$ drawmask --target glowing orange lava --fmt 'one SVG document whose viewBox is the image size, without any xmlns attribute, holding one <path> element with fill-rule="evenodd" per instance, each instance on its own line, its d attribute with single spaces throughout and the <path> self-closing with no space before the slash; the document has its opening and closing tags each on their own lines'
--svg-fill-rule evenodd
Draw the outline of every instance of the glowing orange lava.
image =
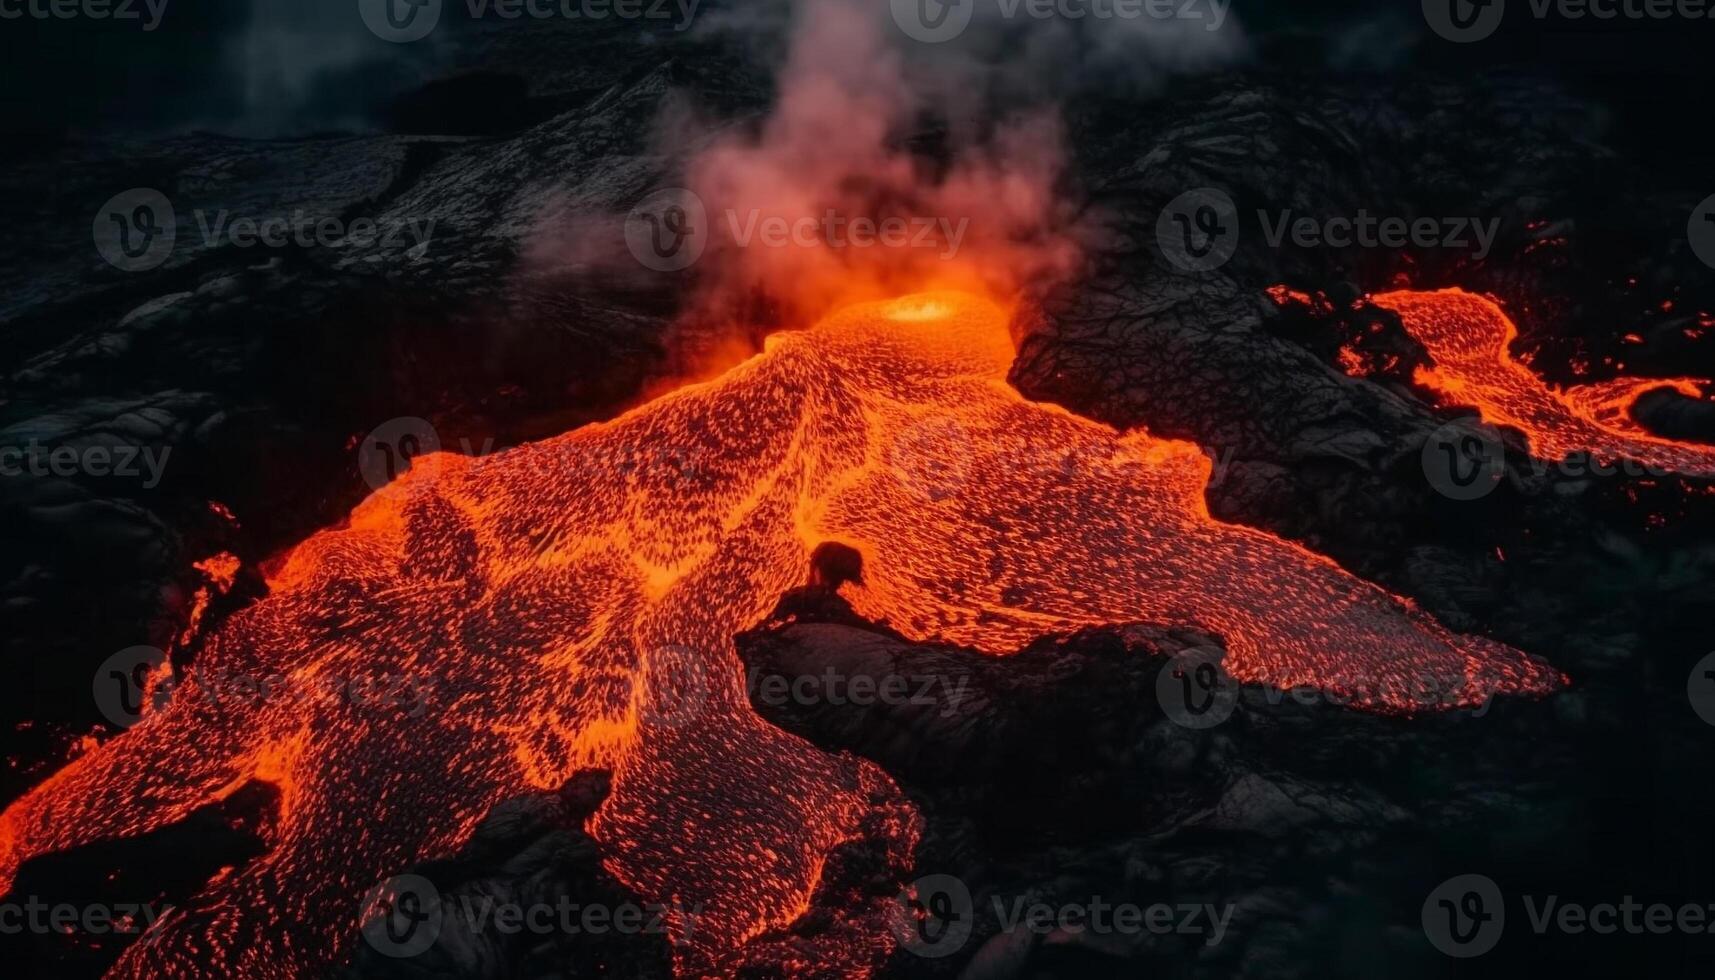
<svg viewBox="0 0 1715 980">
<path fill-rule="evenodd" d="M 1519 334 L 1516 325 L 1492 300 L 1454 288 L 1431 292 L 1400 291 L 1376 295 L 1372 301 L 1399 314 L 1408 333 L 1425 347 L 1435 366 L 1417 369 L 1413 378 L 1451 404 L 1477 408 L 1485 421 L 1515 427 L 1527 435 L 1533 455 L 1558 461 L 1570 453 L 1590 452 L 1603 462 L 1626 458 L 1660 470 L 1692 476 L 1715 476 L 1715 446 L 1678 441 L 1653 434 L 1632 419 L 1630 412 L 1639 397 L 1652 390 L 1670 388 L 1695 399 L 1711 382 L 1693 378 L 1650 379 L 1624 378 L 1563 389 L 1551 388 L 1511 355 L 1510 346 Z"/>
<path fill-rule="evenodd" d="M 590 825 L 615 873 L 649 901 L 703 908 L 678 954 L 682 974 L 721 973 L 742 941 L 802 913 L 829 848 L 879 826 L 902 876 L 916 839 L 916 816 L 888 778 L 865 761 L 825 754 L 761 721 L 749 708 L 731 639 L 804 579 L 811 550 L 834 539 L 864 552 L 866 585 L 846 587 L 857 608 L 917 638 L 939 637 L 1002 654 L 1047 631 L 1139 619 L 1201 625 L 1226 637 L 1228 672 L 1246 681 L 1320 687 L 1377 710 L 1412 711 L 1426 683 L 1443 692 L 1442 706 L 1475 704 L 1496 693 L 1547 693 L 1565 680 L 1542 662 L 1493 640 L 1452 634 L 1413 606 L 1300 546 L 1210 517 L 1202 496 L 1212 465 L 1194 445 L 1116 430 L 1022 397 L 1004 381 L 1013 355 L 1006 310 L 964 294 L 941 293 L 848 307 L 809 330 L 771 337 L 766 351 L 712 381 L 679 389 L 616 419 L 488 458 L 432 455 L 354 511 L 348 526 L 318 534 L 294 549 L 272 582 L 272 594 L 224 623 L 166 706 L 49 779 L 3 814 L 3 874 L 31 855 L 162 826 L 256 778 L 282 790 L 263 857 L 209 884 L 192 908 L 164 917 L 157 940 L 130 948 L 112 976 L 320 976 L 354 934 L 360 895 L 413 861 L 452 852 L 495 803 L 598 765 L 615 769 L 614 792 Z M 815 976 L 864 976 L 890 949 L 884 927 L 833 926 L 811 941 Z M 213 693 L 223 673 L 285 677 L 300 695 L 238 702 Z M 359 698 L 329 680 L 431 678 L 431 700 Z M 298 923 L 316 942 L 282 940 L 280 923 Z"/>
</svg>

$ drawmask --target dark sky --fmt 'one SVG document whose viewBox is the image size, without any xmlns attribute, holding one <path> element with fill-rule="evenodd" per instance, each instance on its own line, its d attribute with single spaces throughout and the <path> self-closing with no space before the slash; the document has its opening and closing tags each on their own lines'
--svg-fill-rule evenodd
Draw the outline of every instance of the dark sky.
<svg viewBox="0 0 1715 980">
<path fill-rule="evenodd" d="M 292 135 L 323 128 L 361 128 L 375 104 L 418 80 L 433 49 L 417 45 L 392 45 L 369 34 L 358 16 L 355 0 L 170 0 L 158 29 L 145 33 L 136 22 L 20 19 L 0 22 L 0 38 L 8 53 L 0 63 L 7 130 L 143 132 L 200 127 L 257 136 Z"/>
<path fill-rule="evenodd" d="M 455 61 L 466 0 L 446 0 L 445 28 L 429 41 L 395 46 L 370 35 L 359 18 L 355 0 L 171 0 L 159 29 L 145 34 L 134 22 L 0 20 L 1 131 L 8 132 L 153 133 L 196 127 L 264 138 L 374 127 L 379 107 Z M 1296 55 L 1316 70 L 1391 71 L 1414 65 L 1476 71 L 1511 62 L 1559 74 L 1615 104 L 1641 131 L 1675 123 L 1679 105 L 1698 105 L 1715 60 L 1715 20 L 1693 23 L 1537 23 L 1524 14 L 1531 0 L 1509 0 L 1509 14 L 1497 36 L 1475 45 L 1454 45 L 1426 36 L 1419 0 L 1235 0 L 1234 6 L 1251 35 L 1321 37 L 1321 42 L 1277 41 L 1262 47 L 1271 59 Z M 748 0 L 704 0 L 708 8 Z"/>
</svg>

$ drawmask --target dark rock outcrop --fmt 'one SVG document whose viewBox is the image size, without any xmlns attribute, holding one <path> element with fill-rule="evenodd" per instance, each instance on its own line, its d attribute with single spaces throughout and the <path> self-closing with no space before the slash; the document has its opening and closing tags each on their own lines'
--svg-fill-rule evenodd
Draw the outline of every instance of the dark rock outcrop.
<svg viewBox="0 0 1715 980">
<path fill-rule="evenodd" d="M 390 934 L 370 921 L 354 944 L 353 962 L 342 975 L 350 980 L 447 980 L 475 978 L 552 977 L 572 978 L 622 976 L 644 980 L 667 980 L 672 977 L 670 935 L 673 929 L 695 928 L 694 918 L 674 922 L 664 908 L 647 905 L 604 871 L 598 846 L 584 833 L 583 823 L 608 795 L 608 773 L 591 771 L 578 774 L 558 792 L 516 799 L 497 806 L 455 856 L 404 870 L 414 895 L 438 910 L 420 949 L 394 941 L 402 936 L 417 937 L 402 931 Z"/>
<path fill-rule="evenodd" d="M 1476 868 L 1502 883 L 1517 910 L 1519 895 L 1632 893 L 1691 898 L 1670 866 L 1630 869 L 1607 860 L 1618 839 L 1638 844 L 1659 821 L 1649 810 L 1615 808 L 1606 786 L 1580 778 L 1590 765 L 1618 765 L 1635 754 L 1621 731 L 1590 715 L 1591 696 L 1570 692 L 1543 702 L 1502 701 L 1450 713 L 1390 719 L 1347 709 L 1310 690 L 1281 691 L 1223 681 L 1231 711 L 1206 727 L 1185 725 L 1162 674 L 1219 653 L 1206 634 L 1144 626 L 1112 627 L 1045 639 L 1008 658 L 905 640 L 885 627 L 859 624 L 837 598 L 824 594 L 739 637 L 755 708 L 765 717 L 831 751 L 856 751 L 889 771 L 924 812 L 925 828 L 916 866 L 926 888 L 952 875 L 967 892 L 954 903 L 969 920 L 970 936 L 921 958 L 907 942 L 886 974 L 899 977 L 1366 976 L 1377 961 L 1408 977 L 1463 975 L 1424 938 L 1421 906 L 1441 881 Z M 1701 955 L 1695 937 L 1659 940 L 1649 946 L 1568 944 L 1521 929 L 1481 962 L 1483 976 L 1530 968 L 1647 962 L 1663 966 Z M 829 678 L 879 691 L 889 677 L 934 678 L 940 691 L 964 685 L 967 696 L 938 704 L 827 696 Z M 1106 903 L 1106 928 L 1014 921 L 1021 909 L 1092 911 Z M 1117 928 L 1112 908 L 1173 907 L 1157 928 Z M 1707 813 L 1711 794 L 1698 789 L 1681 800 Z M 768 697 L 771 678 L 799 696 Z M 1225 917 L 1218 936 L 1209 916 Z"/>
</svg>

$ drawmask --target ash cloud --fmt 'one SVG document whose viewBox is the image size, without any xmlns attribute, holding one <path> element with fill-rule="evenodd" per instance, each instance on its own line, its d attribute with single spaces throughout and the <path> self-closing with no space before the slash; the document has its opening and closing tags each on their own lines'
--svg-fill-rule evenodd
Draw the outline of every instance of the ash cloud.
<svg viewBox="0 0 1715 980">
<path fill-rule="evenodd" d="M 1172 76 L 1227 66 L 1242 58 L 1247 44 L 1228 4 L 1204 5 L 1214 21 L 1029 17 L 1024 6 L 978 0 L 969 26 L 949 44 L 923 44 L 909 36 L 889 4 L 846 0 L 801 0 L 723 8 L 706 19 L 699 30 L 739 42 L 751 55 L 777 65 L 774 108 L 763 121 L 737 130 L 677 125 L 691 136 L 666 152 L 688 157 L 684 183 L 706 203 L 712 238 L 698 314 L 752 307 L 759 296 L 789 318 L 812 317 L 838 303 L 924 288 L 968 288 L 1009 296 L 1068 273 L 1078 259 L 1072 209 L 1066 196 L 1061 106 L 1087 91 L 1152 95 Z M 911 246 L 864 248 L 851 241 L 852 221 L 889 222 L 909 231 Z M 770 225 L 793 232 L 788 246 L 758 248 L 757 233 Z"/>
<path fill-rule="evenodd" d="M 779 73 L 776 105 L 767 119 L 748 131 L 718 135 L 687 165 L 687 185 L 709 205 L 716 301 L 762 293 L 796 315 L 811 315 L 841 302 L 937 286 L 1007 291 L 1063 267 L 1072 258 L 1054 188 L 1062 169 L 1058 125 L 1051 111 L 1027 107 L 978 132 L 957 132 L 934 88 L 913 77 L 906 56 L 886 37 L 874 6 L 845 0 L 813 0 L 799 5 L 787 58 Z M 908 244 L 866 247 L 853 235 L 860 220 L 904 229 Z M 754 240 L 754 233 L 770 226 L 792 230 L 791 243 L 779 248 Z"/>
<path fill-rule="evenodd" d="M 887 0 L 771 0 L 757 3 L 706 5 L 694 28 L 698 39 L 733 51 L 771 76 L 772 107 L 761 116 L 732 120 L 699 108 L 694 90 L 667 98 L 656 122 L 649 155 L 672 164 L 654 187 L 638 189 L 626 207 L 667 185 L 689 188 L 705 212 L 707 239 L 698 260 L 677 279 L 667 279 L 627 257 L 624 214 L 578 215 L 578 202 L 560 202 L 542 215 L 525 261 L 541 274 L 563 269 L 652 289 L 691 285 L 669 356 L 673 377 L 706 375 L 741 357 L 768 326 L 801 326 L 840 304 L 929 289 L 966 289 L 1003 299 L 1034 292 L 1073 273 L 1090 230 L 1082 227 L 1070 181 L 1062 119 L 1066 106 L 1087 95 L 1148 97 L 1176 76 L 1234 66 L 1249 50 L 1235 12 L 1222 0 L 1217 31 L 1205 20 L 1035 18 L 997 0 L 978 0 L 968 27 L 949 44 L 925 44 L 911 37 Z M 896 234 L 891 244 L 877 241 L 891 222 Z"/>
</svg>

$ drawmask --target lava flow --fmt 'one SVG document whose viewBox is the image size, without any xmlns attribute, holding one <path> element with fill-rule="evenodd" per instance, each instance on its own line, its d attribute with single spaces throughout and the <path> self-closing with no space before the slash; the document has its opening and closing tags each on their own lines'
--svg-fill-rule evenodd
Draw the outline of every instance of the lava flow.
<svg viewBox="0 0 1715 980">
<path fill-rule="evenodd" d="M 1006 310 L 965 294 L 939 293 L 847 307 L 810 329 L 772 336 L 763 352 L 712 381 L 678 389 L 616 419 L 488 458 L 430 455 L 354 511 L 347 525 L 302 542 L 271 582 L 272 593 L 219 628 L 164 707 L 60 772 L 4 812 L 0 869 L 8 879 L 28 856 L 158 828 L 257 779 L 280 789 L 263 856 L 219 876 L 119 961 L 111 976 L 318 976 L 348 951 L 364 891 L 413 862 L 453 852 L 494 804 L 596 766 L 614 769 L 614 791 L 590 824 L 612 871 L 647 900 L 703 910 L 676 949 L 681 974 L 726 973 L 744 941 L 803 913 L 829 848 L 865 833 L 879 834 L 903 876 L 916 838 L 917 817 L 884 773 L 862 760 L 827 754 L 762 722 L 749 708 L 731 636 L 766 616 L 779 594 L 803 581 L 812 549 L 834 539 L 865 554 L 865 584 L 845 587 L 857 608 L 916 638 L 939 637 L 1002 654 L 1043 633 L 1091 624 L 1148 620 L 1201 625 L 1226 638 L 1225 669 L 1244 681 L 1318 687 L 1375 710 L 1412 713 L 1426 684 L 1444 692 L 1437 706 L 1475 704 L 1496 693 L 1548 693 L 1565 679 L 1539 660 L 1492 640 L 1452 634 L 1417 608 L 1295 544 L 1211 518 L 1202 496 L 1212 465 L 1194 445 L 1114 429 L 1023 398 L 1004 381 L 1014 353 Z M 380 675 L 429 678 L 448 695 L 423 705 L 350 696 L 223 698 L 214 689 L 224 675 L 284 676 L 292 690 Z M 864 976 L 891 948 L 882 925 L 832 923 L 805 942 L 818 976 Z"/>
<path fill-rule="evenodd" d="M 1517 326 L 1492 300 L 1455 288 L 1430 292 L 1402 291 L 1375 295 L 1372 302 L 1398 313 L 1407 332 L 1425 348 L 1435 366 L 1416 370 L 1413 380 L 1439 394 L 1447 403 L 1477 408 L 1486 422 L 1516 427 L 1527 436 L 1533 455 L 1558 461 L 1570 453 L 1589 452 L 1605 463 L 1618 459 L 1635 460 L 1648 468 L 1692 476 L 1715 476 L 1715 446 L 1678 441 L 1653 434 L 1632 419 L 1631 410 L 1642 394 L 1667 387 L 1693 399 L 1712 386 L 1708 380 L 1689 378 L 1644 379 L 1624 378 L 1560 389 L 1551 388 L 1511 355 L 1510 346 L 1518 336 Z"/>
</svg>

